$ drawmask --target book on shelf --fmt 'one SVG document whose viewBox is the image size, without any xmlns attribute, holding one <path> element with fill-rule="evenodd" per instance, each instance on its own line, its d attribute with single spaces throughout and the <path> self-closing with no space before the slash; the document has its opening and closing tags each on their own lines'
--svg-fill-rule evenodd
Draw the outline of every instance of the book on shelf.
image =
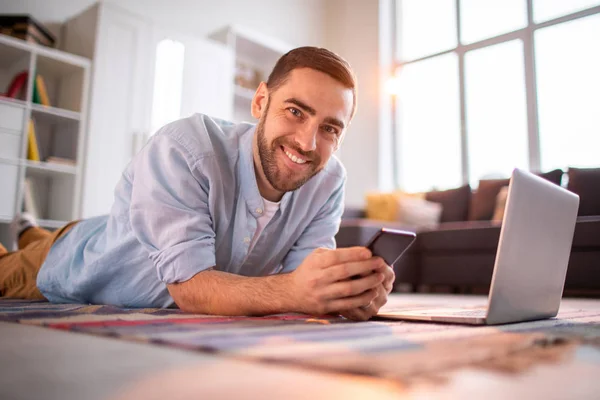
<svg viewBox="0 0 600 400">
<path fill-rule="evenodd" d="M 29 75 L 27 71 L 23 71 L 15 75 L 10 83 L 6 92 L 0 95 L 6 97 L 24 100 L 26 99 L 25 89 L 27 85 L 27 80 Z M 33 85 L 32 102 L 46 106 L 51 106 L 45 81 L 41 75 L 37 74 L 34 80 Z"/>
<path fill-rule="evenodd" d="M 24 96 L 25 91 L 24 90 L 26 86 L 28 73 L 25 71 L 19 73 L 12 79 L 6 92 L 3 96 L 11 98 L 18 99 Z"/>
<path fill-rule="evenodd" d="M 34 90 L 34 102 L 46 106 L 50 106 L 50 103 L 46 85 L 44 80 L 42 76 L 38 74 L 36 76 Z"/>
<path fill-rule="evenodd" d="M 28 150 L 27 159 L 34 161 L 41 161 L 40 151 L 39 146 L 39 142 L 38 142 L 35 130 L 35 125 L 32 119 L 30 118 L 28 128 Z"/>
<path fill-rule="evenodd" d="M 24 183 L 23 206 L 24 211 L 31 214 L 34 218 L 38 219 L 41 218 L 40 207 L 40 200 L 35 183 L 30 177 L 26 178 Z"/>
<path fill-rule="evenodd" d="M 33 89 L 32 98 L 32 102 L 36 104 L 41 104 L 40 96 L 37 81 L 37 79 L 36 78 L 33 82 Z"/>
<path fill-rule="evenodd" d="M 49 156 L 46 160 L 46 162 L 68 166 L 75 166 L 76 164 L 75 160 L 67 158 L 54 156 Z"/>
</svg>

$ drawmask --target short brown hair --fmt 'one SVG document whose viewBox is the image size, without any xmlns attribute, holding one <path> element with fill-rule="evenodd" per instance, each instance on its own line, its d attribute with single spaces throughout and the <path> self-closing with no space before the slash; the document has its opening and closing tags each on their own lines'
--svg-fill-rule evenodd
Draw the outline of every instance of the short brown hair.
<svg viewBox="0 0 600 400">
<path fill-rule="evenodd" d="M 351 120 L 355 113 L 357 105 L 357 101 L 356 78 L 348 62 L 338 55 L 326 49 L 322 48 L 306 46 L 294 49 L 283 55 L 277 62 L 269 76 L 267 82 L 267 88 L 274 91 L 285 83 L 291 71 L 300 68 L 310 68 L 325 73 L 352 90 L 353 96 L 353 103 L 351 115 Z"/>
</svg>

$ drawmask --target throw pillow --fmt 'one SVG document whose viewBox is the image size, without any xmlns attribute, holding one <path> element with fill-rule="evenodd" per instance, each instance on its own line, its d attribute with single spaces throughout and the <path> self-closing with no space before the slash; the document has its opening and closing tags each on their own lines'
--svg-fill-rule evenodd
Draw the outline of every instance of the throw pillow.
<svg viewBox="0 0 600 400">
<path fill-rule="evenodd" d="M 496 198 L 496 203 L 494 213 L 492 219 L 493 222 L 501 223 L 503 219 L 505 211 L 506 202 L 508 194 L 508 186 L 503 186 L 500 190 Z"/>
<path fill-rule="evenodd" d="M 425 194 L 425 200 L 438 203 L 442 205 L 442 213 L 440 222 L 445 222 L 466 221 L 469 216 L 469 207 L 471 199 L 471 186 L 468 184 L 458 188 L 442 191 L 433 191 Z"/>
<path fill-rule="evenodd" d="M 397 220 L 399 212 L 399 198 L 404 197 L 422 197 L 425 195 L 421 193 L 416 193 L 412 194 L 399 191 L 393 192 L 371 192 L 366 195 L 366 217 L 369 219 L 373 219 L 392 222 Z"/>
<path fill-rule="evenodd" d="M 441 204 L 428 201 L 422 198 L 407 196 L 400 196 L 398 199 L 398 216 L 397 221 L 403 224 L 413 227 L 417 230 L 430 229 L 435 229 L 439 224 L 443 208 Z"/>
<path fill-rule="evenodd" d="M 559 169 L 557 169 L 544 173 L 538 173 L 537 175 L 555 184 L 560 186 L 562 181 L 562 178 L 564 174 L 563 170 Z"/>
<path fill-rule="evenodd" d="M 480 180 L 479 185 L 476 191 L 473 195 L 469 215 L 469 220 L 491 220 L 492 216 L 493 216 L 496 203 L 496 198 L 502 187 L 509 185 L 509 179 L 491 179 L 489 180 Z"/>
<path fill-rule="evenodd" d="M 509 185 L 510 179 L 491 179 L 489 180 L 480 180 L 478 189 L 473 194 L 469 215 L 469 220 L 491 220 L 493 216 L 496 205 L 496 199 L 502 187 Z M 564 171 L 556 169 L 545 173 L 537 173 L 537 175 L 555 184 L 560 185 Z"/>
<path fill-rule="evenodd" d="M 600 215 L 600 168 L 590 168 L 586 169 L 578 168 L 568 168 L 568 177 L 569 179 L 567 189 L 579 195 L 580 199 L 578 214 L 580 216 Z"/>
</svg>

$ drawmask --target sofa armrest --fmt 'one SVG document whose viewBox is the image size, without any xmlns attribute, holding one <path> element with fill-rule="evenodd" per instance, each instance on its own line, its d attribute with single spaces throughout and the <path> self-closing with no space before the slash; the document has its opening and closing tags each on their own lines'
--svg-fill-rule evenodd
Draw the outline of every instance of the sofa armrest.
<svg viewBox="0 0 600 400">
<path fill-rule="evenodd" d="M 350 220 L 355 219 L 364 218 L 366 217 L 366 213 L 364 209 L 363 208 L 353 207 L 346 207 L 342 215 L 342 220 Z"/>
<path fill-rule="evenodd" d="M 336 242 L 338 247 L 364 246 L 379 229 L 386 227 L 386 228 L 417 232 L 413 227 L 398 223 L 360 218 L 355 219 L 350 219 L 342 220 L 338 234 L 336 236 Z"/>
</svg>

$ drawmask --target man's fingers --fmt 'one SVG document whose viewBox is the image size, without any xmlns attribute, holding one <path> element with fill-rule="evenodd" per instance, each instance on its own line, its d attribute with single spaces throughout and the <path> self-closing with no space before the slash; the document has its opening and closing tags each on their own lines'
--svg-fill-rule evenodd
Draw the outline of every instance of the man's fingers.
<svg viewBox="0 0 600 400">
<path fill-rule="evenodd" d="M 378 294 L 378 295 L 374 300 L 372 305 L 371 308 L 373 308 L 374 313 L 373 315 L 377 314 L 380 308 L 384 306 L 387 302 L 388 298 L 388 293 L 384 286 L 382 285 L 376 289 Z"/>
<path fill-rule="evenodd" d="M 391 293 L 391 292 L 393 289 L 393 282 L 386 282 L 384 279 L 383 286 L 387 294 Z"/>
<path fill-rule="evenodd" d="M 343 316 L 349 319 L 357 321 L 366 321 L 377 314 L 381 307 L 387 303 L 387 294 L 384 289 L 383 286 L 379 286 L 376 290 L 379 295 L 371 302 L 365 306 L 350 310 L 347 310 L 340 313 Z"/>
<path fill-rule="evenodd" d="M 376 288 L 382 284 L 384 277 L 382 273 L 376 273 L 354 280 L 349 280 L 333 283 L 324 289 L 324 298 L 329 299 L 347 298 L 348 297 L 356 296 L 370 289 Z"/>
<path fill-rule="evenodd" d="M 369 305 L 378 295 L 377 289 L 371 289 L 361 294 L 356 296 L 346 298 L 338 299 L 330 301 L 327 308 L 333 311 L 341 312 L 343 311 L 350 310 Z"/>
<path fill-rule="evenodd" d="M 384 277 L 383 285 L 387 292 L 388 293 L 390 293 L 393 288 L 393 284 L 395 280 L 395 274 L 392 268 L 388 267 L 381 272 L 383 273 L 385 278 Z"/>
<path fill-rule="evenodd" d="M 385 278 L 383 282 L 384 289 L 386 287 L 388 294 L 392 290 L 395 279 L 395 273 L 392 267 L 387 265 L 383 259 L 379 257 L 373 257 L 373 259 L 377 259 L 381 261 L 377 268 L 374 269 L 374 272 L 380 272 L 384 274 Z"/>
<path fill-rule="evenodd" d="M 348 319 L 355 321 L 366 321 L 371 317 L 370 313 L 367 312 L 360 308 L 356 308 L 358 309 L 355 309 L 343 311 L 339 314 Z"/>
<path fill-rule="evenodd" d="M 360 261 L 350 262 L 343 264 L 335 265 L 327 268 L 322 271 L 325 277 L 325 282 L 336 282 L 341 280 L 345 280 L 360 275 L 366 276 L 371 274 L 376 269 L 386 276 L 386 271 L 378 268 L 378 261 L 374 258 L 369 258 L 371 259 Z"/>
<path fill-rule="evenodd" d="M 367 260 L 372 256 L 370 250 L 364 247 L 357 246 L 355 247 L 343 248 L 327 251 L 323 251 L 316 254 L 319 258 L 321 266 L 325 268 L 336 265 L 352 262 Z"/>
</svg>

